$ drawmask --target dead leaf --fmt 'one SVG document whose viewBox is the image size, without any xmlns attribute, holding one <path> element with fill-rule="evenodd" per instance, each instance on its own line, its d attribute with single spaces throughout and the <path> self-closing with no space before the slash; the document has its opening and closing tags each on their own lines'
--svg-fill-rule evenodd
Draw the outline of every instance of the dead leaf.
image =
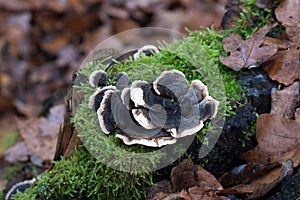
<svg viewBox="0 0 300 200">
<path fill-rule="evenodd" d="M 296 167 L 300 164 L 300 137 L 299 133 L 300 123 L 300 108 L 298 108 L 295 113 L 295 120 L 287 119 L 274 114 L 264 114 L 259 117 L 257 123 L 257 134 L 258 146 L 251 150 L 242 154 L 240 157 L 248 162 L 260 163 L 264 164 L 276 162 L 281 162 L 290 158 L 293 162 L 293 166 Z"/>
<path fill-rule="evenodd" d="M 59 130 L 60 124 L 51 121 L 45 118 L 39 118 L 37 119 L 23 120 L 19 120 L 17 121 L 20 134 L 23 139 L 28 147 L 35 155 L 39 156 L 42 160 L 46 161 L 48 160 L 52 160 L 54 155 L 58 132 Z"/>
<path fill-rule="evenodd" d="M 291 160 L 286 160 L 281 164 L 264 174 L 265 173 L 259 174 L 262 176 L 258 176 L 251 180 L 249 184 L 241 184 L 228 188 L 227 188 L 220 192 L 222 194 L 245 194 L 247 195 L 247 199 L 255 199 L 263 196 L 264 195 L 278 184 L 286 177 L 292 175 L 293 171 L 293 165 Z"/>
<path fill-rule="evenodd" d="M 67 5 L 65 1 L 56 0 L 50 1 L 39 1 L 29 0 L 25 1 L 19 0 L 12 0 L 10 1 L 0 0 L 0 6 L 3 8 L 14 11 L 18 11 L 31 10 L 31 9 L 35 10 L 44 9 L 46 8 L 53 11 L 60 12 L 64 11 L 65 10 Z"/>
<path fill-rule="evenodd" d="M 292 41 L 299 46 L 300 44 L 300 33 L 299 35 L 300 27 L 300 11 L 299 13 L 300 7 L 300 1 L 298 0 L 282 0 L 280 5 L 275 9 L 275 13 L 276 17 L 282 24 L 286 29 L 286 33 L 287 33 L 291 41 Z"/>
<path fill-rule="evenodd" d="M 263 164 L 253 163 L 247 163 L 249 164 L 244 164 L 236 167 L 231 170 L 231 171 L 224 174 L 219 178 L 220 183 L 225 187 L 223 188 L 229 188 L 237 185 L 244 184 L 248 184 L 252 182 L 256 179 L 263 175 L 268 173 L 278 167 L 282 165 L 278 163 L 266 164 L 268 165 Z"/>
<path fill-rule="evenodd" d="M 293 120 L 280 117 L 279 115 L 271 114 L 263 114 L 258 117 L 256 128 L 256 137 L 259 144 L 263 151 L 269 154 L 273 154 L 277 155 L 286 152 L 290 150 L 300 143 L 300 137 L 299 133 L 300 127 L 300 119 Z M 297 110 L 300 111 L 300 109 Z"/>
<path fill-rule="evenodd" d="M 271 97 L 271 110 L 270 114 L 276 114 L 282 117 L 287 118 L 294 118 L 294 114 L 296 109 L 300 104 L 300 95 L 299 93 L 300 89 L 299 85 L 299 81 L 295 81 L 293 84 L 281 90 L 275 88 L 272 90 Z"/>
<path fill-rule="evenodd" d="M 221 56 L 219 58 L 222 63 L 227 66 L 236 71 L 238 71 L 244 68 L 251 68 L 259 66 L 262 63 L 266 61 L 277 52 L 277 46 L 273 44 L 266 45 L 264 44 L 265 36 L 270 30 L 274 25 L 272 26 L 267 26 L 263 27 L 256 32 L 251 37 L 244 41 L 238 34 L 231 34 L 222 40 L 224 50 L 231 54 L 227 57 Z"/>
<path fill-rule="evenodd" d="M 47 117 L 49 121 L 59 123 L 57 124 L 62 124 L 64 119 L 65 111 L 66 113 L 65 105 L 63 104 L 58 104 L 60 105 L 56 105 L 52 107 L 51 108 Z"/>
<path fill-rule="evenodd" d="M 225 199 L 229 199 L 225 197 L 221 197 L 217 196 L 217 192 L 223 190 L 222 186 L 214 176 L 207 171 L 201 167 L 193 163 L 191 160 L 185 159 L 178 165 L 172 169 L 171 174 L 171 181 L 173 187 L 171 191 L 166 190 L 166 187 L 161 187 L 161 190 L 156 186 L 149 190 L 147 199 L 156 200 L 156 199 L 165 200 L 172 200 L 172 199 L 176 200 L 180 198 L 187 200 L 214 199 L 218 199 L 220 200 Z M 157 192 L 153 195 L 153 191 Z M 169 185 L 165 183 L 164 185 Z"/>
<path fill-rule="evenodd" d="M 147 196 L 146 199 L 160 199 L 166 196 L 171 193 L 172 193 L 172 186 L 170 182 L 171 181 L 166 180 L 162 180 L 150 187 L 147 192 Z"/>
<path fill-rule="evenodd" d="M 194 164 L 191 160 L 185 159 L 178 165 L 172 169 L 171 174 L 171 180 L 173 187 L 174 192 L 179 192 L 183 189 L 187 189 L 189 188 L 197 185 L 197 181 L 195 177 L 195 174 L 198 168 L 198 166 Z"/>
<path fill-rule="evenodd" d="M 201 187 L 203 189 L 208 190 L 206 191 L 212 190 L 219 191 L 217 190 L 222 190 L 223 188 L 222 186 L 216 178 L 210 173 L 201 167 L 198 166 L 197 169 L 196 174 L 196 178 L 198 182 L 197 186 Z"/>
<path fill-rule="evenodd" d="M 65 35 L 61 35 L 55 36 L 57 35 L 51 35 L 53 36 L 49 36 L 50 39 L 42 41 L 41 44 L 42 48 L 50 53 L 54 54 L 60 50 L 63 47 L 67 44 L 69 43 L 69 37 Z"/>
<path fill-rule="evenodd" d="M 171 174 L 171 181 L 173 186 L 173 190 L 178 192 L 182 190 L 183 189 L 187 189 L 192 187 L 197 186 L 201 187 L 207 190 L 221 190 L 222 188 L 221 184 L 218 182 L 216 178 L 204 169 L 193 163 L 191 160 L 185 159 L 178 165 L 172 169 Z"/>
<path fill-rule="evenodd" d="M 217 196 L 217 195 L 215 191 L 207 192 L 202 188 L 200 187 L 191 187 L 193 188 L 189 188 L 188 191 L 182 191 L 180 194 L 180 198 L 183 198 L 185 200 L 230 200 L 230 198 L 225 197 L 221 196 Z"/>
<path fill-rule="evenodd" d="M 300 77 L 300 64 L 299 60 L 300 54 L 299 50 L 300 44 L 300 33 L 299 35 L 300 27 L 300 4 L 299 0 L 283 0 L 279 6 L 275 9 L 275 13 L 278 20 L 285 28 L 289 39 L 286 43 L 288 48 L 284 52 L 279 52 L 269 64 L 262 67 L 269 75 L 271 79 L 277 81 L 286 85 L 291 85 L 294 81 Z"/>
<path fill-rule="evenodd" d="M 19 161 L 28 161 L 30 156 L 33 154 L 23 141 L 18 141 L 20 142 L 15 143 L 15 145 L 9 148 L 4 154 L 5 159 L 6 161 L 11 163 L 15 163 Z"/>
<path fill-rule="evenodd" d="M 290 49 L 280 53 L 270 64 L 262 67 L 264 71 L 266 71 L 271 79 L 280 83 L 282 83 L 287 86 L 292 84 L 294 81 L 300 77 L 300 64 L 299 60 L 300 54 L 299 50 L 295 49 L 296 48 L 292 48 Z"/>
</svg>

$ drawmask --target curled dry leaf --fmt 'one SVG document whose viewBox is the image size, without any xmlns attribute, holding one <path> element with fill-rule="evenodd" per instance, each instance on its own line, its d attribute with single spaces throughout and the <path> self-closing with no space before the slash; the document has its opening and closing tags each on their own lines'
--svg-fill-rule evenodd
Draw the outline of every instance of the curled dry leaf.
<svg viewBox="0 0 300 200">
<path fill-rule="evenodd" d="M 231 177 L 233 182 L 235 181 L 234 178 L 240 179 L 239 175 L 243 176 L 247 175 L 252 176 L 249 183 L 241 183 L 232 187 L 227 188 L 220 192 L 222 194 L 243 194 L 247 195 L 247 199 L 253 199 L 261 197 L 264 195 L 282 181 L 284 177 L 290 176 L 293 172 L 293 165 L 291 160 L 286 160 L 281 164 L 259 165 L 250 164 L 247 169 L 247 165 L 242 166 L 235 168 L 230 172 L 226 174 L 221 178 L 221 182 L 225 182 L 226 178 Z"/>
<path fill-rule="evenodd" d="M 158 183 L 157 186 L 152 186 L 149 190 L 147 199 L 158 200 L 158 199 L 163 200 L 169 200 L 174 199 L 172 200 L 181 199 L 189 200 L 212 199 L 229 199 L 225 197 L 220 197 L 216 194 L 224 188 L 222 186 L 214 176 L 204 169 L 197 165 L 192 162 L 191 160 L 185 159 L 178 165 L 172 169 L 171 176 L 172 187 L 171 193 L 169 187 L 169 183 L 163 182 Z M 153 195 L 153 191 L 157 192 Z"/>
<path fill-rule="evenodd" d="M 277 46 L 273 44 L 264 44 L 265 36 L 270 30 L 274 25 L 272 26 L 265 26 L 260 29 L 249 38 L 247 40 L 243 40 L 242 37 L 237 34 L 231 34 L 223 39 L 223 47 L 226 52 L 230 53 L 229 57 L 220 56 L 219 58 L 222 63 L 227 66 L 236 71 L 238 71 L 244 68 L 251 68 L 259 66 L 262 63 L 266 61 L 277 52 Z"/>
<path fill-rule="evenodd" d="M 256 130 L 256 135 L 258 143 L 258 146 L 251 150 L 241 155 L 241 158 L 245 159 L 248 162 L 268 163 L 277 162 L 281 162 L 287 159 L 291 159 L 293 162 L 293 166 L 296 167 L 299 165 L 300 159 L 300 137 L 299 133 L 300 127 L 300 108 L 297 108 L 295 115 L 296 120 L 287 119 L 275 114 L 266 114 L 260 115 L 257 121 Z"/>
<path fill-rule="evenodd" d="M 188 191 L 182 191 L 180 194 L 180 198 L 183 198 L 185 200 L 219 200 L 230 200 L 229 198 L 222 196 L 217 196 L 215 192 L 213 191 L 209 192 L 205 192 L 205 189 L 204 189 L 200 187 L 191 187 L 193 188 L 189 188 Z"/>
<path fill-rule="evenodd" d="M 237 185 L 244 184 L 248 184 L 252 182 L 256 179 L 266 174 L 280 166 L 282 165 L 278 163 L 266 164 L 267 165 L 262 164 L 252 163 L 247 163 L 249 164 L 244 164 L 236 167 L 231 170 L 231 171 L 226 173 L 221 176 L 219 180 L 224 188 L 229 188 Z"/>
<path fill-rule="evenodd" d="M 208 191 L 215 190 L 215 191 L 223 189 L 221 185 L 218 181 L 214 176 L 204 169 L 193 163 L 191 160 L 185 159 L 177 166 L 172 169 L 171 175 L 171 179 L 174 191 L 181 191 L 181 190 L 190 188 L 196 186 L 201 187 L 203 190 Z"/>
</svg>

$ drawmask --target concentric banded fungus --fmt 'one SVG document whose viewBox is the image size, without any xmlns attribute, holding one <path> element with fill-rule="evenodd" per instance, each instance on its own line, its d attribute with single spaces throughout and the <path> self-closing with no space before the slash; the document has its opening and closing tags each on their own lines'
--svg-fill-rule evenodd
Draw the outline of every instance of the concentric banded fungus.
<svg viewBox="0 0 300 200">
<path fill-rule="evenodd" d="M 147 56 L 150 56 L 154 54 L 152 53 L 159 53 L 159 51 L 156 46 L 152 45 L 146 45 L 141 48 L 139 49 L 138 50 L 133 56 L 134 59 L 136 59 L 141 56 L 142 52 L 143 53 Z"/>
<path fill-rule="evenodd" d="M 126 107 L 128 110 L 132 110 L 130 109 L 134 108 L 134 102 L 131 100 L 130 95 L 130 89 L 131 88 L 127 87 L 123 89 L 121 93 L 121 98 L 122 102 Z"/>
<path fill-rule="evenodd" d="M 188 86 L 188 82 L 186 79 L 185 75 L 181 72 L 177 70 L 172 70 L 170 71 L 164 71 L 153 83 L 153 87 L 155 91 L 158 95 L 161 95 L 169 98 L 176 99 L 181 96 L 186 92 Z"/>
<path fill-rule="evenodd" d="M 137 107 L 141 106 L 143 107 L 147 106 L 146 101 L 145 103 L 146 98 L 143 97 L 145 97 L 144 92 L 149 89 L 149 85 L 147 81 L 134 81 L 131 86 L 130 91 L 130 97 L 133 102 L 134 102 L 136 108 Z"/>
<path fill-rule="evenodd" d="M 160 147 L 164 145 L 176 143 L 176 138 L 178 138 L 194 134 L 203 128 L 205 121 L 214 117 L 217 112 L 218 102 L 209 95 L 207 87 L 199 80 L 193 80 L 189 86 L 184 74 L 177 70 L 170 70 L 161 73 L 152 84 L 142 80 L 133 81 L 129 86 L 129 79 L 126 73 L 120 73 L 116 75 L 115 86 L 106 86 L 98 89 L 94 94 L 90 96 L 89 107 L 96 110 L 101 129 L 107 135 L 116 128 L 120 129 L 116 136 L 122 140 L 126 145 L 139 144 L 154 147 Z"/>
<path fill-rule="evenodd" d="M 139 144 L 142 145 L 152 147 L 159 147 L 171 144 L 174 144 L 176 141 L 176 139 L 171 136 L 170 133 L 166 132 L 165 130 L 161 129 L 157 134 L 151 137 L 145 137 L 137 136 L 139 137 L 134 137 L 134 135 L 130 135 L 123 132 L 121 133 L 116 134 L 116 137 L 121 139 L 127 145 Z"/>
<path fill-rule="evenodd" d="M 116 128 L 116 124 L 111 110 L 111 99 L 112 95 L 114 92 L 114 90 L 108 90 L 104 92 L 104 95 L 99 108 L 97 111 L 98 118 L 100 126 L 102 130 L 105 134 L 108 134 Z"/>
<path fill-rule="evenodd" d="M 117 73 L 115 82 L 115 86 L 120 90 L 124 89 L 125 87 L 129 85 L 130 81 L 129 77 L 128 76 L 125 72 L 121 72 Z"/>
<path fill-rule="evenodd" d="M 134 108 L 136 109 L 132 109 L 132 113 L 134 118 L 138 123 L 140 125 L 146 129 L 151 129 L 156 128 L 158 127 L 153 124 L 151 119 L 149 115 L 149 110 L 147 110 L 143 108 Z"/>
<path fill-rule="evenodd" d="M 104 86 L 106 87 L 98 88 L 89 98 L 89 103 L 88 105 L 90 109 L 94 109 L 96 111 L 99 109 L 101 101 L 103 100 L 104 94 L 107 90 L 116 90 L 116 87 L 114 86 Z"/>
<path fill-rule="evenodd" d="M 107 74 L 102 70 L 97 70 L 95 71 L 94 71 L 90 74 L 89 79 L 89 84 L 94 87 L 99 86 L 97 87 L 101 87 L 106 86 L 107 80 Z"/>
</svg>

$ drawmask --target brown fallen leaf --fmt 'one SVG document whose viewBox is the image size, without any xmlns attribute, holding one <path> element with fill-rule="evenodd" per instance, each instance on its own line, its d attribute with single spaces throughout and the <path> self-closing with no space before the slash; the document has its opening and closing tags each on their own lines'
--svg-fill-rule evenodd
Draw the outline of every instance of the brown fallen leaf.
<svg viewBox="0 0 300 200">
<path fill-rule="evenodd" d="M 26 145 L 33 153 L 44 161 L 48 161 L 53 159 L 55 153 L 55 149 L 60 125 L 62 122 L 65 111 L 65 107 L 61 104 L 50 109 L 50 113 L 48 118 L 41 118 L 24 120 L 18 119 L 17 124 L 20 134 Z"/>
<path fill-rule="evenodd" d="M 271 110 L 270 114 L 276 114 L 282 117 L 291 119 L 294 118 L 294 114 L 296 109 L 300 104 L 300 96 L 299 92 L 300 90 L 299 81 L 295 81 L 293 84 L 287 87 L 282 90 L 275 88 L 272 90 L 271 97 Z"/>
<path fill-rule="evenodd" d="M 258 146 L 251 150 L 242 154 L 240 157 L 248 162 L 252 162 L 265 164 L 275 162 L 281 162 L 290 158 L 293 162 L 293 166 L 296 167 L 300 164 L 300 137 L 299 133 L 300 127 L 300 108 L 298 108 L 295 113 L 295 120 L 287 119 L 277 115 L 273 114 L 264 114 L 259 117 L 257 123 L 257 136 Z"/>
<path fill-rule="evenodd" d="M 266 61 L 277 52 L 277 46 L 273 44 L 264 44 L 265 36 L 271 29 L 276 24 L 273 25 L 265 26 L 260 29 L 249 38 L 247 40 L 243 40 L 238 34 L 232 34 L 222 39 L 224 50 L 231 54 L 227 57 L 221 56 L 219 58 L 222 63 L 227 66 L 236 71 L 238 71 L 244 68 L 251 68 L 259 66 L 262 63 Z"/>
<path fill-rule="evenodd" d="M 259 146 L 263 148 L 263 151 L 269 154 L 273 154 L 277 155 L 288 151 L 292 149 L 300 143 L 300 136 L 299 132 L 300 128 L 300 119 L 293 120 L 284 118 L 274 114 L 263 114 L 258 117 L 256 128 L 256 138 L 259 144 Z M 298 108 L 298 113 L 300 110 Z"/>
<path fill-rule="evenodd" d="M 300 54 L 299 50 L 293 47 L 294 48 L 289 48 L 288 50 L 278 53 L 278 54 L 274 60 L 269 64 L 265 66 L 262 66 L 263 70 L 266 71 L 271 79 L 278 82 L 288 86 L 289 85 L 291 85 L 294 81 L 300 77 L 300 64 L 299 60 Z"/>
<path fill-rule="evenodd" d="M 202 187 L 203 189 L 210 190 L 221 190 L 222 188 L 221 184 L 218 181 L 215 177 L 204 169 L 193 163 L 191 160 L 185 159 L 178 165 L 172 169 L 171 174 L 171 181 L 173 186 L 173 190 L 178 192 L 184 189 L 187 189 L 196 186 Z"/>
<path fill-rule="evenodd" d="M 189 188 L 188 191 L 181 191 L 180 196 L 180 198 L 183 198 L 185 200 L 229 200 L 231 199 L 223 196 L 217 196 L 216 192 L 214 191 L 209 192 L 205 192 L 205 190 L 203 188 L 199 187 L 191 187 L 193 188 Z"/>
<path fill-rule="evenodd" d="M 66 9 L 67 3 L 62 1 L 57 0 L 49 1 L 39 1 L 29 0 L 25 1 L 19 0 L 12 0 L 10 1 L 0 0 L 0 6 L 3 8 L 14 11 L 21 11 L 34 9 L 33 10 L 47 9 L 58 12 L 62 12 Z"/>
<path fill-rule="evenodd" d="M 52 160 L 55 152 L 55 149 L 58 132 L 60 125 L 59 123 L 53 122 L 50 121 L 45 118 L 39 118 L 37 119 L 23 120 L 19 120 L 17 121 L 20 134 L 23 139 L 28 147 L 35 155 L 39 156 L 42 160 L 46 161 L 47 160 Z"/>
<path fill-rule="evenodd" d="M 173 187 L 174 192 L 179 192 L 183 189 L 187 189 L 189 188 L 197 185 L 197 181 L 195 177 L 195 174 L 198 168 L 198 166 L 196 165 L 191 161 L 187 159 L 185 159 L 178 165 L 172 169 L 171 174 L 171 180 Z"/>
<path fill-rule="evenodd" d="M 172 169 L 171 174 L 172 189 L 170 193 L 168 180 L 167 182 L 159 183 L 158 186 L 154 186 L 150 188 L 147 195 L 147 199 L 156 200 L 175 200 L 182 199 L 189 200 L 212 199 L 216 199 L 220 200 L 229 198 L 219 196 L 216 194 L 224 188 L 222 186 L 214 176 L 207 171 L 201 167 L 193 163 L 191 160 L 185 159 L 178 165 Z M 153 195 L 153 191 L 157 193 Z"/>
<path fill-rule="evenodd" d="M 147 192 L 147 196 L 146 199 L 159 199 L 163 197 L 168 195 L 168 194 L 172 193 L 172 186 L 170 182 L 171 181 L 166 180 L 162 180 L 150 187 Z"/>
<path fill-rule="evenodd" d="M 25 142 L 21 141 L 17 142 L 4 153 L 4 157 L 6 161 L 11 163 L 15 163 L 19 161 L 28 161 L 30 156 L 33 154 L 26 145 Z"/>
<path fill-rule="evenodd" d="M 276 168 L 282 164 L 278 163 L 266 164 L 251 163 L 247 163 L 249 164 L 244 164 L 236 167 L 231 170 L 231 171 L 224 174 L 219 178 L 220 183 L 225 187 L 223 188 L 229 188 L 237 185 L 244 184 L 248 184 L 252 182 L 263 175 L 268 173 Z"/>
<path fill-rule="evenodd" d="M 275 13 L 276 17 L 282 24 L 286 29 L 286 32 L 289 36 L 290 40 L 294 42 L 295 44 L 300 45 L 300 33 L 299 35 L 300 27 L 300 1 L 298 0 L 282 0 L 280 5 L 275 9 Z"/>
<path fill-rule="evenodd" d="M 286 177 L 292 175 L 293 171 L 293 165 L 291 160 L 287 160 L 282 163 L 283 164 L 276 165 L 278 164 L 270 164 L 273 165 L 267 173 L 263 173 L 259 172 L 260 176 L 257 176 L 252 179 L 248 184 L 239 184 L 229 188 L 227 188 L 220 192 L 220 194 L 243 194 L 247 196 L 247 199 L 255 199 L 263 196 L 264 195 L 278 184 Z M 268 165 L 264 166 L 264 167 L 268 168 Z M 256 170 L 255 168 L 251 170 Z M 261 164 L 260 166 L 263 167 Z M 236 177 L 238 177 L 237 174 Z M 235 170 L 234 168 L 233 171 Z M 233 172 L 228 172 L 231 173 Z"/>
<path fill-rule="evenodd" d="M 270 64 L 262 67 L 269 75 L 271 79 L 277 81 L 286 85 L 291 85 L 294 81 L 300 77 L 300 64 L 299 60 L 300 54 L 299 50 L 300 44 L 300 11 L 299 13 L 300 8 L 300 4 L 299 0 L 283 0 L 279 6 L 275 9 L 275 13 L 276 17 L 281 24 L 285 27 L 286 31 L 285 31 L 288 36 L 289 40 L 285 42 L 287 45 L 287 49 L 283 51 L 278 53 L 270 63 Z"/>
</svg>

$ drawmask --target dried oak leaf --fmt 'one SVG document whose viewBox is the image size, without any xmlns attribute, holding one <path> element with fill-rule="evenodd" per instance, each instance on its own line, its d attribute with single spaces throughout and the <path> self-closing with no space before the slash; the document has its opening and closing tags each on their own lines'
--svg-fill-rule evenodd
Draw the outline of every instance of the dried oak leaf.
<svg viewBox="0 0 300 200">
<path fill-rule="evenodd" d="M 295 115 L 296 120 L 287 119 L 275 114 L 264 114 L 260 115 L 257 121 L 256 130 L 256 137 L 258 142 L 258 146 L 251 150 L 242 154 L 241 157 L 242 158 L 249 162 L 263 163 L 263 164 L 275 162 L 281 162 L 287 159 L 292 159 L 294 168 L 298 166 L 300 162 L 300 137 L 299 133 L 300 127 L 300 108 L 297 108 Z"/>
<path fill-rule="evenodd" d="M 278 82 L 288 86 L 289 85 L 291 85 L 294 81 L 300 77 L 300 61 L 299 63 L 300 51 L 293 47 L 291 48 L 280 52 L 274 57 L 276 57 L 269 65 L 263 66 L 262 67 L 264 71 L 266 71 L 271 79 Z"/>
<path fill-rule="evenodd" d="M 174 191 L 181 191 L 181 190 L 190 188 L 195 186 L 199 186 L 207 191 L 214 190 L 222 190 L 222 186 L 214 176 L 204 169 L 193 163 L 191 160 L 185 159 L 177 166 L 172 169 L 171 175 L 171 179 Z"/>
<path fill-rule="evenodd" d="M 300 49 L 300 11 L 299 13 L 300 8 L 300 4 L 299 0 L 283 0 L 280 5 L 276 8 L 275 13 L 278 20 L 286 29 L 286 33 L 289 37 L 289 41 L 285 42 L 287 47 L 284 51 L 279 51 L 270 64 L 263 67 L 263 68 L 269 75 L 271 79 L 279 82 L 285 85 L 289 85 L 293 83 L 297 79 L 300 77 L 300 64 L 299 60 L 300 54 L 299 47 Z"/>
<path fill-rule="evenodd" d="M 265 39 L 265 35 L 269 32 L 273 26 L 265 26 L 260 29 L 249 38 L 247 40 L 243 40 L 241 36 L 234 33 L 222 39 L 224 50 L 231 54 L 227 57 L 221 56 L 219 58 L 222 63 L 227 66 L 236 71 L 238 71 L 244 68 L 249 68 L 256 67 L 267 60 L 276 53 L 278 49 L 276 45 L 272 44 L 264 44 Z"/>
<path fill-rule="evenodd" d="M 175 200 L 180 199 L 189 200 L 212 199 L 222 200 L 223 199 L 229 199 L 225 197 L 217 196 L 217 193 L 223 189 L 222 185 L 218 181 L 214 176 L 204 169 L 197 165 L 192 162 L 191 160 L 185 159 L 178 165 L 172 169 L 171 176 L 171 180 L 173 188 L 172 189 L 173 193 L 169 192 L 164 189 L 166 187 L 154 187 L 149 191 L 147 199 L 156 200 Z M 156 194 L 153 196 L 152 190 L 155 190 Z M 158 188 L 162 188 L 161 190 L 157 190 Z"/>
<path fill-rule="evenodd" d="M 204 189 L 200 187 L 191 187 L 193 188 L 189 188 L 188 191 L 181 191 L 180 196 L 180 198 L 183 198 L 185 200 L 229 200 L 231 199 L 223 196 L 217 196 L 216 192 L 214 191 L 212 191 L 208 192 Z"/>
<path fill-rule="evenodd" d="M 226 177 L 239 178 L 240 172 L 244 177 L 246 173 L 251 176 L 249 183 L 241 183 L 237 185 L 227 188 L 220 192 L 222 194 L 237 194 L 235 195 L 243 194 L 247 196 L 247 199 L 255 199 L 263 196 L 264 195 L 282 181 L 284 177 L 290 176 L 293 172 L 292 160 L 287 160 L 280 164 L 275 163 L 267 165 L 257 165 L 249 164 L 253 166 L 245 170 L 241 170 L 244 166 L 240 166 L 234 169 L 223 177 L 224 178 Z M 233 182 L 235 180 L 230 180 Z M 223 182 L 225 181 L 220 180 Z"/>
</svg>

